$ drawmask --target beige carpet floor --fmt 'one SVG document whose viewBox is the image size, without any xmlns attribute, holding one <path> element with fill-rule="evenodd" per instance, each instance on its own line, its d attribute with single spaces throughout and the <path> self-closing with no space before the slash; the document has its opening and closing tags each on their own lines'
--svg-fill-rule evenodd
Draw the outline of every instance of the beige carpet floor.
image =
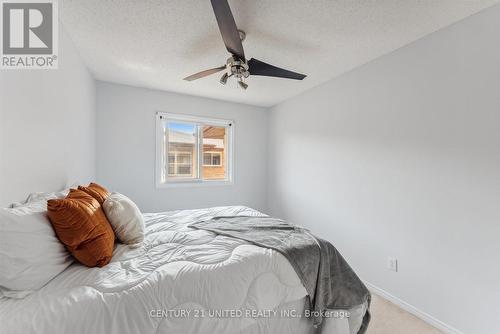
<svg viewBox="0 0 500 334">
<path fill-rule="evenodd" d="M 444 333 L 429 325 L 418 318 L 379 296 L 372 293 L 372 300 L 371 309 L 372 319 L 367 334 L 444 334 Z"/>
</svg>

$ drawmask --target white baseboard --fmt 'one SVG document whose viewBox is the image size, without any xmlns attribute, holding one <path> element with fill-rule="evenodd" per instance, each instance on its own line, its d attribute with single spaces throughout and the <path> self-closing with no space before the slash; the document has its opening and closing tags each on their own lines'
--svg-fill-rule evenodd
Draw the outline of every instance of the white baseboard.
<svg viewBox="0 0 500 334">
<path fill-rule="evenodd" d="M 428 314 L 411 305 L 404 301 L 392 295 L 381 288 L 377 287 L 370 283 L 365 281 L 365 285 L 367 286 L 369 290 L 378 295 L 391 302 L 406 311 L 410 313 L 424 321 L 430 325 L 442 331 L 447 334 L 464 334 L 464 333 L 450 326 Z"/>
</svg>

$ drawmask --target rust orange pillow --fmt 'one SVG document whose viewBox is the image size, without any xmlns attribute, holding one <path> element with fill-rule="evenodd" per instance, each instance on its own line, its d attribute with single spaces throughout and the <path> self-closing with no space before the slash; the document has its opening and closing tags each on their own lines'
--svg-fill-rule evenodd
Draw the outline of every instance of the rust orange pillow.
<svg viewBox="0 0 500 334">
<path fill-rule="evenodd" d="M 98 201 L 101 206 L 107 198 L 110 194 L 110 193 L 107 189 L 100 185 L 96 183 L 90 183 L 88 187 L 82 186 L 78 186 L 78 190 L 84 191 L 84 192 L 88 194 L 94 198 Z"/>
<path fill-rule="evenodd" d="M 88 194 L 80 190 L 71 189 L 67 197 L 63 199 L 52 199 L 47 201 L 48 216 L 57 235 L 60 240 L 77 260 L 83 264 L 90 267 L 101 267 L 109 263 L 112 257 L 115 237 L 114 233 L 98 201 Z"/>
</svg>

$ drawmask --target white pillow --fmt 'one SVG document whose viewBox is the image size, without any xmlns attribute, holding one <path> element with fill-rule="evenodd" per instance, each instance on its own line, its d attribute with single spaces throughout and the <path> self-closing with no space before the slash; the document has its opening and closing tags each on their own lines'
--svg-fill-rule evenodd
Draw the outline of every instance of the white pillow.
<svg viewBox="0 0 500 334">
<path fill-rule="evenodd" d="M 8 207 L 12 208 L 16 208 L 22 206 L 29 206 L 35 202 L 46 201 L 50 199 L 64 198 L 68 195 L 70 188 L 77 188 L 79 184 L 74 184 L 69 187 L 59 191 L 53 192 L 37 192 L 29 194 L 26 200 L 22 202 L 17 202 L 13 203 Z"/>
<path fill-rule="evenodd" d="M 135 203 L 127 197 L 119 193 L 113 193 L 103 202 L 103 209 L 113 229 L 116 236 L 120 242 L 131 245 L 141 243 L 144 238 L 144 229 L 145 229 L 143 216 Z"/>
<path fill-rule="evenodd" d="M 16 298 L 22 298 L 29 293 L 39 289 L 64 270 L 73 262 L 73 258 L 58 239 L 47 217 L 45 201 L 36 202 L 34 206 L 11 209 L 0 209 L 0 295 Z"/>
</svg>

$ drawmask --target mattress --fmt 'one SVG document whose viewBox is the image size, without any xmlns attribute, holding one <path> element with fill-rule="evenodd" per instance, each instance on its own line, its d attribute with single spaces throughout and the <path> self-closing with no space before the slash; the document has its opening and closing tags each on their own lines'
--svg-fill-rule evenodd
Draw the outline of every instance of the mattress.
<svg viewBox="0 0 500 334">
<path fill-rule="evenodd" d="M 142 247 L 134 248 L 121 244 L 117 245 L 111 263 L 102 268 L 90 268 L 74 263 L 40 290 L 22 299 L 0 298 L 0 333 L 75 333 L 138 334 L 165 333 L 312 333 L 311 321 L 304 314 L 306 292 L 294 270 L 285 258 L 276 251 L 252 245 L 244 241 L 186 227 L 191 223 L 218 216 L 248 215 L 254 216 L 263 215 L 255 210 L 240 206 L 193 210 L 172 211 L 163 213 L 145 214 L 146 234 Z M 352 334 L 357 332 L 366 306 L 360 305 L 347 316 L 342 315 L 327 319 L 322 332 L 334 334 Z"/>
</svg>

